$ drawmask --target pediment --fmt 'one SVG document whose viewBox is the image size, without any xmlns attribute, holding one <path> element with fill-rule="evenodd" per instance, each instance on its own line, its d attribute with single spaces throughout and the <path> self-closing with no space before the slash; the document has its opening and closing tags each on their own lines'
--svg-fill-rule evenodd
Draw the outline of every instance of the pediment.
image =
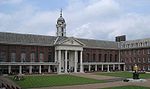
<svg viewBox="0 0 150 89">
<path fill-rule="evenodd" d="M 68 38 L 65 40 L 59 43 L 59 44 L 66 45 L 73 45 L 80 46 L 84 46 L 84 44 L 78 40 L 72 37 Z"/>
</svg>

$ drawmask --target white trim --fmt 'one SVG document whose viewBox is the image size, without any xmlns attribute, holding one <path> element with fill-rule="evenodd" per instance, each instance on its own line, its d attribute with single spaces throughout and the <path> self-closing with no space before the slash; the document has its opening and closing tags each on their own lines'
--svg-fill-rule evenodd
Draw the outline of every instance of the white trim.
<svg viewBox="0 0 150 89">
<path fill-rule="evenodd" d="M 150 65 L 148 65 L 148 70 L 150 70 Z"/>
<path fill-rule="evenodd" d="M 126 64 L 122 62 L 83 62 L 83 65 L 105 65 L 110 64 L 108 65 L 119 64 Z"/>
<path fill-rule="evenodd" d="M 85 44 L 76 39 L 72 37 L 68 37 L 68 38 L 59 42 L 58 44 L 62 44 L 68 41 L 73 40 L 71 41 L 76 41 L 78 43 L 82 46 L 85 46 Z"/>
<path fill-rule="evenodd" d="M 74 50 L 81 51 L 83 50 L 83 47 L 71 46 L 57 46 L 56 45 L 55 50 L 71 50 L 76 51 Z"/>
<path fill-rule="evenodd" d="M 150 58 L 148 58 L 148 63 L 150 63 Z"/>
<path fill-rule="evenodd" d="M 58 65 L 58 63 L 54 62 L 0 62 L 0 65 Z"/>
<path fill-rule="evenodd" d="M 59 37 L 58 36 L 54 42 L 55 45 L 57 41 L 58 41 Z"/>
</svg>

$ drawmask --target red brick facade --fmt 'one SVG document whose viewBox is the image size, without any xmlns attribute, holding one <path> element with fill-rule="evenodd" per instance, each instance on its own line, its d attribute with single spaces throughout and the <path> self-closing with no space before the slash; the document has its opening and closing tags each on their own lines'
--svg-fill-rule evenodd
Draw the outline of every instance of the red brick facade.
<svg viewBox="0 0 150 89">
<path fill-rule="evenodd" d="M 38 62 L 39 62 L 39 55 L 41 52 L 44 56 L 43 55 L 43 60 L 41 61 L 46 62 L 53 62 L 54 60 L 54 47 L 42 46 L 37 46 L 31 45 L 33 46 L 21 45 L 13 45 L 1 44 L 0 47 L 0 52 L 3 53 L 1 56 L 5 57 L 3 61 L 7 62 L 11 62 L 11 53 L 15 53 L 16 55 L 16 60 L 14 61 L 19 62 L 21 62 L 21 53 L 25 53 L 26 55 L 26 62 L 30 62 L 31 56 L 30 58 L 31 53 L 35 53 L 35 60 L 33 61 Z"/>
<path fill-rule="evenodd" d="M 150 70 L 148 69 L 150 65 L 150 50 L 149 52 L 150 49 L 148 48 L 139 48 L 137 49 L 131 49 L 121 50 L 121 60 L 126 63 L 126 66 L 127 70 L 132 70 L 132 67 L 136 64 L 139 66 L 140 70 Z"/>
<path fill-rule="evenodd" d="M 118 58 L 118 50 L 104 49 L 96 49 L 88 48 L 84 48 L 83 53 L 83 62 L 118 62 L 119 61 Z"/>
</svg>

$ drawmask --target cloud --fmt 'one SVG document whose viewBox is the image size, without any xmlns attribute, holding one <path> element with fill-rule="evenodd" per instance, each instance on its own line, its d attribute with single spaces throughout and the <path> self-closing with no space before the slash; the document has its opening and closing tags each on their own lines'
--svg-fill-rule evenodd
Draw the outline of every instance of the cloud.
<svg viewBox="0 0 150 89">
<path fill-rule="evenodd" d="M 98 39 L 107 40 L 114 40 L 115 36 L 125 34 L 123 35 L 127 35 L 127 38 L 130 39 L 145 38 L 150 37 L 149 34 L 150 30 L 149 22 L 150 24 L 150 16 L 149 14 L 145 14 L 130 12 L 125 11 L 125 7 L 123 7 L 121 3 L 116 0 L 69 0 L 67 5 L 63 10 L 63 17 L 65 18 L 67 25 L 67 36 L 74 36 L 74 37 Z M 14 32 L 27 33 L 37 34 L 52 35 L 54 36 L 56 32 L 56 26 L 55 28 L 57 18 L 59 17 L 59 9 L 53 10 L 39 10 L 40 7 L 36 6 L 33 5 L 29 3 L 24 5 L 17 10 L 12 13 L 5 13 L 1 12 L 0 15 L 0 31 Z M 15 3 L 23 1 L 23 0 L 8 0 L 4 3 Z M 5 0 L 1 0 L 0 2 L 5 2 L 3 1 Z"/>
<path fill-rule="evenodd" d="M 0 4 L 18 4 L 22 2 L 24 0 L 0 0 Z"/>
</svg>

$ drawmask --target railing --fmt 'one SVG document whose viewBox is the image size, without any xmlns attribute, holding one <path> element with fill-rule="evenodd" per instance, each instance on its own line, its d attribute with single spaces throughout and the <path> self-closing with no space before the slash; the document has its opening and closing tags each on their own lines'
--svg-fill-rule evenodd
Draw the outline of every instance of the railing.
<svg viewBox="0 0 150 89">
<path fill-rule="evenodd" d="M 107 65 L 110 64 L 108 65 L 112 64 L 110 65 L 117 64 L 126 64 L 123 62 L 83 62 L 83 65 L 90 65 L 88 64 L 95 65 Z"/>
<path fill-rule="evenodd" d="M 0 65 L 58 65 L 58 63 L 56 62 L 0 62 Z"/>
</svg>

